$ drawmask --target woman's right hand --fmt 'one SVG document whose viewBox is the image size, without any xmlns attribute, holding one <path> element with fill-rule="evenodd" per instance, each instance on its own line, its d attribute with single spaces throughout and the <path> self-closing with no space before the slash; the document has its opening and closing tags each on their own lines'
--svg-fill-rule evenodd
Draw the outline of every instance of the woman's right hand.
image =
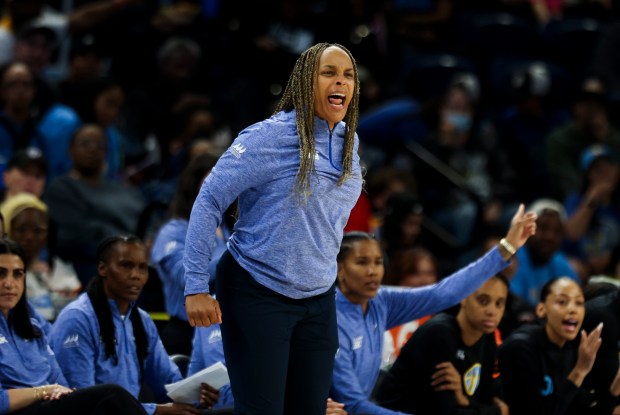
<svg viewBox="0 0 620 415">
<path fill-rule="evenodd" d="M 208 327 L 213 324 L 220 324 L 222 320 L 221 312 L 218 301 L 206 293 L 202 293 L 185 296 L 185 305 L 189 323 L 193 327 Z"/>
<path fill-rule="evenodd" d="M 465 395 L 462 388 L 462 379 L 460 374 L 458 371 L 450 361 L 438 363 L 435 367 L 436 370 L 431 377 L 431 387 L 433 387 L 435 391 L 443 391 L 450 390 L 454 392 L 457 404 L 462 407 L 468 407 L 470 403 L 468 398 Z"/>
</svg>

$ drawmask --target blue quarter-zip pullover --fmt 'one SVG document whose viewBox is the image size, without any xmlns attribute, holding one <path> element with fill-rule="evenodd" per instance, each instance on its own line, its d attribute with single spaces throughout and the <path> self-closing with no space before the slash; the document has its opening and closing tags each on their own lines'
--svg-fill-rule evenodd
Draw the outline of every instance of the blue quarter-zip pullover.
<svg viewBox="0 0 620 415">
<path fill-rule="evenodd" d="M 170 359 L 163 346 L 154 323 L 147 313 L 134 305 L 131 306 L 126 316 L 121 316 L 116 301 L 109 299 L 115 330 L 118 364 L 115 365 L 112 358 L 106 358 L 105 347 L 100 336 L 100 327 L 93 307 L 87 294 L 83 293 L 74 301 L 64 308 L 53 325 L 50 336 L 50 343 L 57 356 L 58 362 L 70 386 L 79 388 L 104 383 L 115 383 L 127 389 L 134 397 L 138 398 L 142 381 L 139 366 L 130 313 L 140 312 L 148 341 L 148 352 L 144 362 L 143 377 L 158 400 L 168 401 L 164 385 L 178 381 L 182 379 L 179 369 Z M 142 404 L 150 415 L 156 410 L 156 404 Z"/>
<path fill-rule="evenodd" d="M 386 330 L 424 316 L 438 312 L 456 304 L 462 299 L 474 292 L 485 281 L 505 268 L 510 263 L 503 260 L 497 248 L 493 248 L 483 257 L 433 285 L 417 288 L 381 287 L 376 296 L 369 301 L 365 316 L 361 304 L 353 304 L 337 289 L 336 300 L 339 340 L 339 349 L 336 355 L 331 396 L 334 400 L 344 403 L 347 412 L 374 415 L 388 415 L 403 414 L 379 406 L 370 401 L 369 397 L 380 373 L 384 334 Z"/>
<path fill-rule="evenodd" d="M 0 414 L 8 414 L 9 402 L 8 389 L 26 388 L 58 383 L 64 386 L 69 386 L 44 335 L 40 338 L 31 340 L 23 339 L 15 333 L 13 325 L 0 315 Z M 32 325 L 44 332 L 37 318 L 31 318 Z M 9 321 L 13 313 L 9 311 Z"/>
<path fill-rule="evenodd" d="M 225 210 L 238 197 L 239 217 L 227 247 L 234 258 L 257 282 L 274 291 L 290 298 L 308 298 L 325 292 L 334 284 L 337 268 L 336 259 L 345 226 L 352 208 L 360 196 L 362 180 L 358 153 L 358 140 L 356 135 L 351 177 L 341 185 L 336 184 L 341 174 L 344 141 L 345 123 L 339 122 L 331 132 L 325 120 L 314 117 L 315 141 L 315 173 L 311 177 L 311 195 L 302 201 L 294 192 L 300 161 L 299 141 L 295 121 L 295 111 L 278 113 L 243 130 L 220 159 L 203 184 L 192 210 L 186 242 L 184 261 L 186 272 L 185 295 L 208 292 L 209 275 L 206 266 L 212 258 L 211 248 L 216 229 Z"/>
</svg>

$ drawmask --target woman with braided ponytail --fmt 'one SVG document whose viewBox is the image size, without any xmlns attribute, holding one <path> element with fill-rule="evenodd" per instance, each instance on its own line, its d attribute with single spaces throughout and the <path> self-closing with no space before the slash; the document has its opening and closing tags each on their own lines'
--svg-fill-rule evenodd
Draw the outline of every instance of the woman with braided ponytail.
<svg viewBox="0 0 620 415">
<path fill-rule="evenodd" d="M 320 43 L 303 52 L 296 62 L 281 100 L 272 116 L 243 130 L 224 154 L 204 182 L 191 213 L 185 248 L 184 263 L 186 271 L 185 297 L 188 320 L 192 326 L 207 326 L 220 322 L 225 356 L 235 402 L 235 414 L 325 414 L 335 352 L 338 346 L 335 306 L 336 257 L 349 215 L 361 192 L 362 175 L 359 163 L 357 135 L 359 83 L 356 64 L 350 52 L 341 45 Z M 209 295 L 207 269 L 217 228 L 227 207 L 238 197 L 238 218 L 228 244 L 228 250 L 219 260 L 216 278 L 217 301 Z"/>
<path fill-rule="evenodd" d="M 179 369 L 170 359 L 163 346 L 156 327 L 149 315 L 135 304 L 148 278 L 146 247 L 140 239 L 134 236 L 111 236 L 100 242 L 97 249 L 98 274 L 92 278 L 84 294 L 64 308 L 53 325 L 50 335 L 50 343 L 69 386 L 78 388 L 103 383 L 115 383 L 127 389 L 137 399 L 143 382 L 147 384 L 155 398 L 160 404 L 144 403 L 143 407 L 149 415 L 173 414 L 178 415 L 200 414 L 201 410 L 190 404 L 169 402 L 164 386 L 182 379 Z"/>
</svg>

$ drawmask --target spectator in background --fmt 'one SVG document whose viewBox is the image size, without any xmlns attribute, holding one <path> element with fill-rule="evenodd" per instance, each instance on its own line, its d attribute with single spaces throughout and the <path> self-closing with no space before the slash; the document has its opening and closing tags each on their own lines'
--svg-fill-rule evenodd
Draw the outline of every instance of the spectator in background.
<svg viewBox="0 0 620 415">
<path fill-rule="evenodd" d="M 554 80 L 549 67 L 539 62 L 535 62 L 516 72 L 511 79 L 512 88 L 508 98 L 509 102 L 500 114 L 495 122 L 498 133 L 498 144 L 503 150 L 507 157 L 510 167 L 513 168 L 518 179 L 513 183 L 519 200 L 529 203 L 536 199 L 548 196 L 550 192 L 550 186 L 547 163 L 545 155 L 546 138 L 553 130 L 566 122 L 569 117 L 569 111 L 562 99 L 561 84 L 554 85 Z"/>
<path fill-rule="evenodd" d="M 433 284 L 438 281 L 438 267 L 437 260 L 432 252 L 422 247 L 407 247 L 395 252 L 387 268 L 384 284 L 388 285 L 412 287 L 419 287 Z"/>
<path fill-rule="evenodd" d="M 105 75 L 104 66 L 106 56 L 102 46 L 95 35 L 91 33 L 86 33 L 72 39 L 69 57 L 69 65 L 67 77 L 58 83 L 58 99 L 62 102 L 76 102 L 74 96 L 80 93 L 80 86 L 83 82 L 95 80 Z"/>
<path fill-rule="evenodd" d="M 147 79 L 146 83 L 127 90 L 127 104 L 124 108 L 123 114 L 127 127 L 127 148 L 132 152 L 127 156 L 138 159 L 148 156 L 149 151 L 148 147 L 154 147 L 160 154 L 162 165 L 166 164 L 170 156 L 168 140 L 172 137 L 171 131 L 174 125 L 170 121 L 177 109 L 185 107 L 189 104 L 198 104 L 209 105 L 211 98 L 205 77 L 199 76 L 199 72 L 203 58 L 203 52 L 199 44 L 191 38 L 186 37 L 172 36 L 161 45 L 156 54 L 156 65 L 151 79 Z"/>
<path fill-rule="evenodd" d="M 26 286 L 30 302 L 37 312 L 49 321 L 53 321 L 61 310 L 71 301 L 77 297 L 82 287 L 75 270 L 71 264 L 63 261 L 48 250 L 48 208 L 37 196 L 27 193 L 22 193 L 12 197 L 3 203 L 0 211 L 7 222 L 5 228 L 9 238 L 16 242 L 28 260 L 26 269 L 27 281 Z"/>
<path fill-rule="evenodd" d="M 22 63 L 11 63 L 0 68 L 0 171 L 3 173 L 14 151 L 27 148 L 31 146 L 41 148 L 42 142 L 40 135 L 37 129 L 36 107 L 34 101 L 36 91 L 33 81 L 33 75 L 26 65 Z"/>
<path fill-rule="evenodd" d="M 610 148 L 602 144 L 595 144 L 583 150 L 580 160 L 580 167 L 583 178 L 581 190 L 570 195 L 565 202 L 568 217 L 566 223 L 566 243 L 564 249 L 567 254 L 575 257 L 585 265 L 587 272 L 587 276 L 604 274 L 611 264 L 613 251 L 620 243 L 620 190 L 618 184 L 620 177 L 619 165 Z"/>
<path fill-rule="evenodd" d="M 417 152 L 418 159 L 414 165 L 414 175 L 420 178 L 418 193 L 429 217 L 454 237 L 457 248 L 465 249 L 473 239 L 473 231 L 477 225 L 486 226 L 502 226 L 510 221 L 510 214 L 516 207 L 513 191 L 514 173 L 510 168 L 495 141 L 493 130 L 482 119 L 478 80 L 469 75 L 458 75 L 451 83 L 443 95 L 435 115 L 428 137 L 421 143 L 427 152 Z"/>
<path fill-rule="evenodd" d="M 62 30 L 58 30 L 51 21 L 43 21 L 31 20 L 25 24 L 18 30 L 14 45 L 12 61 L 24 63 L 29 69 L 33 76 L 33 82 L 36 92 L 35 101 L 35 105 L 41 115 L 49 109 L 56 99 L 56 94 L 50 82 L 47 78 L 45 72 L 51 63 L 53 54 L 59 42 Z"/>
<path fill-rule="evenodd" d="M 217 156 L 221 155 L 231 142 L 230 132 L 227 126 L 223 124 L 222 120 L 210 106 L 205 104 L 192 103 L 178 109 L 170 115 L 171 135 L 166 138 L 168 158 L 160 163 L 153 159 L 143 160 L 142 165 L 130 166 L 126 171 L 126 176 L 128 180 L 142 187 L 150 200 L 162 201 L 166 203 L 172 199 L 180 176 L 182 172 L 192 158 L 192 152 L 203 143 L 209 145 L 206 151 Z"/>
<path fill-rule="evenodd" d="M 567 258 L 561 251 L 561 246 L 565 233 L 566 212 L 562 204 L 552 199 L 540 199 L 535 201 L 530 205 L 529 209 L 538 214 L 537 225 L 537 232 L 517 254 L 516 257 L 519 263 L 519 267 L 510 282 L 510 288 L 511 292 L 527 301 L 531 306 L 536 306 L 542 287 L 549 281 L 563 276 L 568 277 L 581 284 L 579 277 Z"/>
<path fill-rule="evenodd" d="M 69 148 L 72 167 L 70 172 L 53 180 L 44 194 L 44 199 L 49 208 L 50 218 L 55 231 L 53 243 L 58 255 L 65 260 L 73 263 L 83 286 L 87 286 L 91 277 L 96 274 L 97 263 L 95 258 L 96 246 L 95 242 L 111 235 L 136 231 L 139 218 L 145 207 L 144 199 L 138 191 L 104 177 L 107 143 L 103 129 L 99 125 L 87 124 L 79 128 L 73 136 Z"/>
<path fill-rule="evenodd" d="M 103 173 L 107 179 L 120 181 L 124 158 L 124 137 L 118 126 L 119 114 L 124 101 L 124 91 L 118 83 L 111 79 L 103 77 L 85 81 L 80 84 L 80 93 L 69 97 L 67 101 L 53 106 L 45 115 L 38 126 L 43 138 L 46 157 L 50 166 L 50 180 L 68 172 L 71 168 L 72 159 L 68 156 L 69 143 L 73 135 L 79 127 L 88 124 L 98 125 L 104 132 L 106 140 L 106 155 Z"/>
<path fill-rule="evenodd" d="M 554 130 L 546 139 L 546 162 L 549 169 L 549 181 L 553 184 L 551 196 L 558 200 L 565 200 L 571 193 L 579 191 L 583 183 L 582 173 L 580 169 L 580 158 L 584 150 L 593 144 L 606 144 L 616 156 L 620 155 L 620 132 L 610 121 L 608 111 L 608 101 L 604 85 L 597 78 L 589 78 L 584 81 L 580 88 L 572 106 L 572 117 L 570 121 Z"/>
<path fill-rule="evenodd" d="M 3 179 L 5 186 L 4 201 L 20 193 L 30 193 L 37 197 L 41 197 L 45 188 L 48 168 L 46 160 L 39 149 L 33 148 L 18 150 L 10 159 L 6 169 L 3 174 Z"/>
</svg>

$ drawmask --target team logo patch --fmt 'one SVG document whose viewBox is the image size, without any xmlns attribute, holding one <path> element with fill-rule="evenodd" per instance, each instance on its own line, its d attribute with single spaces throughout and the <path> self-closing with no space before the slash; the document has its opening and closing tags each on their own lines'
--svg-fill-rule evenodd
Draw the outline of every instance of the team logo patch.
<svg viewBox="0 0 620 415">
<path fill-rule="evenodd" d="M 553 392 L 553 382 L 549 375 L 545 375 L 544 378 L 545 386 L 541 391 L 541 396 L 548 396 L 552 394 Z"/>
<path fill-rule="evenodd" d="M 354 350 L 362 348 L 363 336 L 360 336 L 353 339 L 352 349 Z"/>
<path fill-rule="evenodd" d="M 63 347 L 65 348 L 78 347 L 79 345 L 79 336 L 78 334 L 74 334 L 72 335 L 68 335 L 64 341 L 63 343 Z"/>
<path fill-rule="evenodd" d="M 208 343 L 211 344 L 222 341 L 221 330 L 217 329 L 214 329 L 210 334 L 208 339 Z"/>
<path fill-rule="evenodd" d="M 0 344 L 4 344 L 8 343 L 8 342 L 5 336 L 1 335 L 0 336 Z"/>
<path fill-rule="evenodd" d="M 166 254 L 170 254 L 172 252 L 176 249 L 177 243 L 176 241 L 169 241 L 165 246 L 164 250 Z"/>
<path fill-rule="evenodd" d="M 465 390 L 468 396 L 473 396 L 480 382 L 481 370 L 481 364 L 477 363 L 465 372 L 463 378 L 463 382 Z"/>
<path fill-rule="evenodd" d="M 239 144 L 235 144 L 230 147 L 230 149 L 231 153 L 238 159 L 240 158 L 242 154 L 246 151 L 246 149 L 243 145 Z"/>
</svg>

